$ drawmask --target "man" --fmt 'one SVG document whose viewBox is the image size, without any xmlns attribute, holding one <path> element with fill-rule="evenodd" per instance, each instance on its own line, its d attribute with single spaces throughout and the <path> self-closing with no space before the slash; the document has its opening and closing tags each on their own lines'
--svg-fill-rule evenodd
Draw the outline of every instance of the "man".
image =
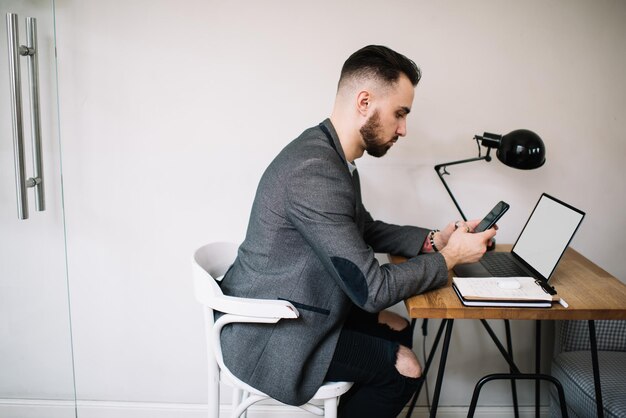
<svg viewBox="0 0 626 418">
<path fill-rule="evenodd" d="M 407 320 L 383 310 L 408 297 L 446 284 L 449 270 L 457 263 L 478 261 L 496 230 L 473 234 L 468 233 L 478 222 L 450 223 L 441 231 L 408 226 L 396 226 L 373 220 L 362 204 L 358 174 L 354 162 L 366 152 L 377 157 L 384 155 L 400 137 L 406 135 L 406 118 L 411 109 L 415 88 L 420 78 L 420 71 L 412 61 L 386 47 L 369 45 L 350 56 L 343 66 L 331 118 L 304 132 L 280 152 L 262 176 L 253 205 L 247 233 L 236 260 L 222 282 L 224 294 L 243 297 L 288 300 L 301 312 L 298 319 L 280 321 L 276 324 L 233 325 L 223 332 L 222 343 L 225 362 L 234 374 L 252 386 L 285 403 L 297 405 L 307 402 L 325 380 L 356 382 L 340 402 L 340 417 L 396 417 L 415 389 L 421 374 L 420 366 L 410 347 L 412 339 Z M 398 265 L 378 264 L 374 252 L 404 255 L 409 261 Z"/>
</svg>

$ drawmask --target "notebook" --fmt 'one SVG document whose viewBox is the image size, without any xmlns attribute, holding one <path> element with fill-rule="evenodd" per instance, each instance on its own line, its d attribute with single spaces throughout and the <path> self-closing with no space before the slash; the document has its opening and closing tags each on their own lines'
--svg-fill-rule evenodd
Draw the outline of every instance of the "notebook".
<svg viewBox="0 0 626 418">
<path fill-rule="evenodd" d="M 536 284 L 536 279 L 529 277 L 506 277 L 502 278 L 484 277 L 453 277 L 453 287 L 462 303 L 467 306 L 500 306 L 523 307 L 551 307 L 553 301 L 561 300 L 558 296 L 549 294 L 540 286 Z"/>
<path fill-rule="evenodd" d="M 460 264 L 452 269 L 457 277 L 532 277 L 542 282 L 547 283 L 585 216 L 584 212 L 543 192 L 510 252 L 487 252 L 478 263 Z"/>
</svg>

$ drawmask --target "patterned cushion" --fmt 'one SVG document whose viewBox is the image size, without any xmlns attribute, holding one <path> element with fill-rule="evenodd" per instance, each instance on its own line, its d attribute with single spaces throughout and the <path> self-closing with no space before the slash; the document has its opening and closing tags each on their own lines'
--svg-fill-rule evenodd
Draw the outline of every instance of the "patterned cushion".
<svg viewBox="0 0 626 418">
<path fill-rule="evenodd" d="M 597 346 L 599 351 L 626 351 L 626 320 L 603 320 L 595 322 Z M 560 341 L 562 351 L 569 351 L 590 350 L 590 341 L 588 329 L 588 321 L 563 321 L 561 324 Z"/>
<path fill-rule="evenodd" d="M 590 351 L 571 351 L 559 354 L 552 362 L 551 374 L 560 381 L 563 386 L 569 411 L 573 417 L 596 417 L 595 391 L 591 355 Z M 606 418 L 617 417 L 626 418 L 626 353 L 605 351 L 598 353 L 599 359 L 602 394 Z M 555 390 L 551 387 L 552 407 L 553 412 L 558 406 L 558 398 Z"/>
</svg>

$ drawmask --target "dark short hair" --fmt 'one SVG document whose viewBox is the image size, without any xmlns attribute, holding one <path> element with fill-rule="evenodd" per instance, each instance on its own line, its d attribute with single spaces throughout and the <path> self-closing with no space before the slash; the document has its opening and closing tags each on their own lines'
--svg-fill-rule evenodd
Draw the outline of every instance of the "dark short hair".
<svg viewBox="0 0 626 418">
<path fill-rule="evenodd" d="M 399 78 L 401 74 L 405 74 L 415 87 L 421 78 L 421 71 L 414 62 L 403 55 L 394 51 L 387 47 L 376 45 L 369 45 L 353 53 L 345 62 L 342 68 L 339 84 L 340 86 L 343 80 L 354 77 L 375 77 L 389 84 L 395 83 Z"/>
</svg>

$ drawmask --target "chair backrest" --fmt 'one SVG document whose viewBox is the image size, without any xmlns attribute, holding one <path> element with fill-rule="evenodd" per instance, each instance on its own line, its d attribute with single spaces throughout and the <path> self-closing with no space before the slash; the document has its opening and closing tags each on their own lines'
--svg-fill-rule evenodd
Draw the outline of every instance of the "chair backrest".
<svg viewBox="0 0 626 418">
<path fill-rule="evenodd" d="M 235 318 L 228 318 L 228 322 L 274 322 L 286 318 L 297 318 L 299 314 L 296 308 L 289 302 L 282 300 L 256 299 L 235 297 L 224 295 L 218 283 L 237 257 L 238 244 L 223 242 L 216 242 L 201 247 L 194 254 L 193 270 L 195 293 L 196 299 L 208 309 L 238 316 Z M 212 312 L 208 319 L 211 326 Z"/>
<path fill-rule="evenodd" d="M 626 351 L 626 320 L 597 320 L 595 322 L 597 345 L 597 349 L 601 351 Z M 571 321 L 563 321 L 560 325 L 560 343 L 561 351 L 575 351 L 590 350 L 590 339 L 588 325 L 587 321 L 569 320 Z"/>
<path fill-rule="evenodd" d="M 217 279 L 224 275 L 237 256 L 238 245 L 230 242 L 215 242 L 203 246 L 196 250 L 194 257 L 197 264 L 201 267 L 215 279 Z"/>
<path fill-rule="evenodd" d="M 199 248 L 194 255 L 193 272 L 195 292 L 196 299 L 206 306 L 216 310 L 220 310 L 220 301 L 224 296 L 217 282 L 221 280 L 223 276 L 235 260 L 237 253 L 238 245 L 230 242 L 214 242 Z"/>
<path fill-rule="evenodd" d="M 219 378 L 221 374 L 226 375 L 229 381 L 239 388 L 258 395 L 268 396 L 251 387 L 234 376 L 224 364 L 220 339 L 221 330 L 226 325 L 238 322 L 253 323 L 275 323 L 281 319 L 293 319 L 298 318 L 299 314 L 297 310 L 291 303 L 281 300 L 270 300 L 243 298 L 224 295 L 218 283 L 236 259 L 238 248 L 237 244 L 225 242 L 216 242 L 201 247 L 194 253 L 193 266 L 193 273 L 195 293 L 196 298 L 204 307 L 209 374 L 209 404 L 219 402 Z M 222 313 L 218 320 L 215 320 L 214 311 Z"/>
</svg>

